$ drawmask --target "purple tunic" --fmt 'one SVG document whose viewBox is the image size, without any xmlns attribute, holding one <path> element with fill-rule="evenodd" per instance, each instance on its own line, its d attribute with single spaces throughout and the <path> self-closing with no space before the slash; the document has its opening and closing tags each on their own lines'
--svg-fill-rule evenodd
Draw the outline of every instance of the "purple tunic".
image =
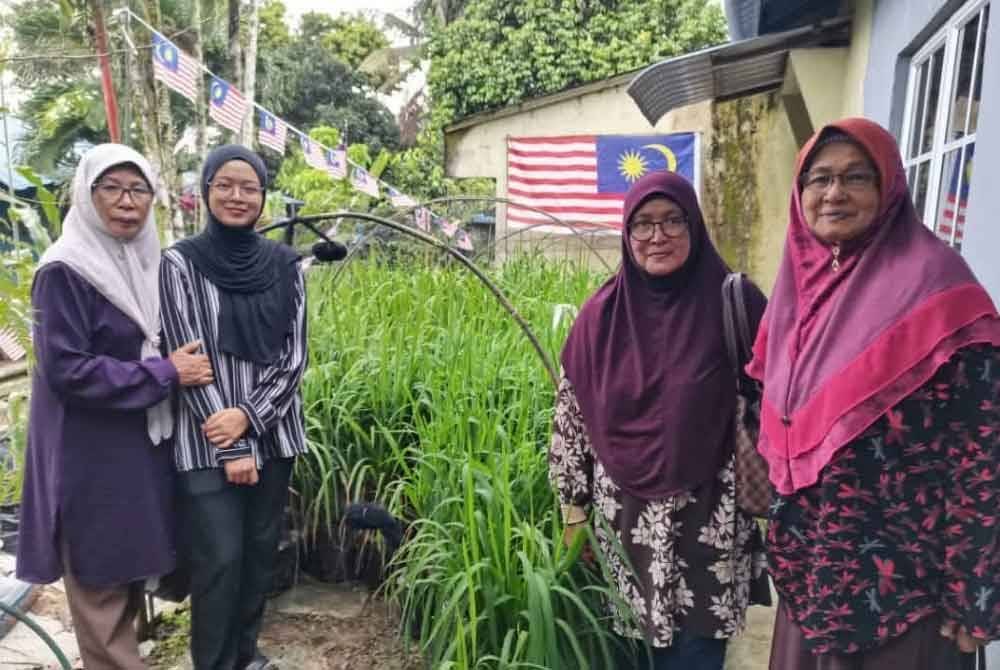
<svg viewBox="0 0 1000 670">
<path fill-rule="evenodd" d="M 139 327 L 68 266 L 56 262 L 38 271 L 33 288 L 33 305 L 36 311 L 34 342 L 37 362 L 33 379 L 17 561 L 17 577 L 30 582 L 49 583 L 63 575 L 60 546 L 67 546 L 74 576 L 93 588 L 121 584 L 171 572 L 175 562 L 170 444 L 153 445 L 148 437 L 145 409 L 168 397 L 177 380 L 176 370 L 168 360 L 139 360 L 143 336 Z"/>
</svg>

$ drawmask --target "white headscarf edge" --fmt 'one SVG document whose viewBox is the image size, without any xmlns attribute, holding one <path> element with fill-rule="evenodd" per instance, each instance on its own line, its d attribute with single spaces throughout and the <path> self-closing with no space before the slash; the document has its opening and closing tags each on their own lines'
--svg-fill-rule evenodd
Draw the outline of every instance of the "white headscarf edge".
<svg viewBox="0 0 1000 670">
<path fill-rule="evenodd" d="M 92 187 L 98 177 L 112 167 L 124 164 L 136 165 L 154 190 L 157 184 L 157 177 L 151 165 L 141 154 L 124 145 L 107 143 L 95 146 L 84 155 L 73 178 L 71 207 L 64 221 L 61 236 L 42 256 L 38 268 L 56 262 L 62 262 L 79 274 L 110 302 L 136 323 L 144 334 L 141 359 L 160 358 L 160 309 L 158 284 L 161 249 L 152 206 L 141 230 L 131 241 L 118 240 L 110 235 L 93 202 Z M 147 425 L 150 439 L 157 445 L 173 433 L 173 417 L 169 398 L 147 410 Z"/>
</svg>

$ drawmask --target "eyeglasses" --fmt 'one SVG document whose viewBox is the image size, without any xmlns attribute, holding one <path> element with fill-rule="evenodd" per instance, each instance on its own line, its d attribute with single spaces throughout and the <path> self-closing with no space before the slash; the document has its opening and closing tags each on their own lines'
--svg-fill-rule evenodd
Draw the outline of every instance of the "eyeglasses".
<svg viewBox="0 0 1000 670">
<path fill-rule="evenodd" d="M 861 170 L 840 173 L 834 173 L 824 172 L 815 174 L 811 172 L 804 173 L 800 179 L 803 188 L 816 193 L 825 193 L 835 182 L 839 181 L 840 186 L 845 190 L 853 192 L 864 192 L 874 187 L 878 176 L 873 172 Z"/>
<path fill-rule="evenodd" d="M 223 197 L 230 197 L 237 191 L 251 198 L 259 197 L 263 193 L 263 189 L 257 184 L 247 183 L 238 184 L 230 182 L 218 182 L 210 181 L 208 185 Z"/>
<path fill-rule="evenodd" d="M 688 224 L 685 217 L 678 216 L 658 221 L 648 221 L 644 220 L 632 223 L 629 227 L 629 231 L 630 237 L 634 240 L 643 242 L 651 240 L 655 234 L 655 230 L 658 226 L 664 236 L 670 238 L 676 238 L 681 237 L 688 231 Z"/>
<path fill-rule="evenodd" d="M 137 204 L 146 202 L 151 199 L 154 193 L 150 188 L 141 185 L 129 187 L 125 187 L 119 184 L 107 182 L 100 182 L 93 185 L 92 190 L 98 193 L 107 200 L 116 203 L 120 201 L 126 193 L 128 194 L 132 202 Z"/>
</svg>

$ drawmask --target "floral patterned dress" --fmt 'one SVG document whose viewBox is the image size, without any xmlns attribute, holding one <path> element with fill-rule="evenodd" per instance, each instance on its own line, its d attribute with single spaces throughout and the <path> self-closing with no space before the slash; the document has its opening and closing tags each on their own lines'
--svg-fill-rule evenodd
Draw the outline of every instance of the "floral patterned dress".
<svg viewBox="0 0 1000 670">
<path fill-rule="evenodd" d="M 614 602 L 608 604 L 615 632 L 622 636 L 647 640 L 653 647 L 669 647 L 677 631 L 710 638 L 729 638 L 744 627 L 746 607 L 752 603 L 770 603 L 762 536 L 754 520 L 736 509 L 733 463 L 731 459 L 713 481 L 679 495 L 649 502 L 621 491 L 595 457 L 571 382 L 564 377 L 559 386 L 549 462 L 550 476 L 563 506 L 564 522 L 573 523 L 586 519 L 590 510 L 595 516 L 593 528 L 618 591 L 632 612 L 622 612 Z"/>
<path fill-rule="evenodd" d="M 854 653 L 883 645 L 887 640 L 901 636 L 925 618 L 939 613 L 965 626 L 975 637 L 1000 639 L 1000 353 L 990 347 L 972 347 L 959 352 L 928 383 L 885 414 L 867 432 L 841 450 L 814 485 L 788 496 L 777 496 L 772 506 L 768 534 L 770 563 L 776 586 L 791 616 L 803 633 L 805 645 L 815 654 Z"/>
</svg>

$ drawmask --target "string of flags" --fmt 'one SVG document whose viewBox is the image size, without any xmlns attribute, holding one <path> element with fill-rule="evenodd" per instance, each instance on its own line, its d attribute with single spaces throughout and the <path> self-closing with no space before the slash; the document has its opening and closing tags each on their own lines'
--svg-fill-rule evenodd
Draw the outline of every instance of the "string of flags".
<svg viewBox="0 0 1000 670">
<path fill-rule="evenodd" d="M 259 145 L 283 155 L 287 149 L 289 132 L 296 134 L 307 165 L 328 174 L 334 180 L 348 180 L 354 189 L 373 198 L 387 197 L 392 205 L 399 208 L 413 208 L 414 227 L 429 234 L 435 226 L 446 236 L 454 241 L 456 248 L 470 252 L 475 248 L 468 233 L 457 225 L 437 215 L 428 208 L 419 206 L 415 199 L 377 178 L 361 166 L 350 161 L 343 143 L 331 150 L 256 103 L 250 103 L 236 87 L 217 76 L 130 10 L 123 9 L 152 33 L 154 78 L 194 104 L 198 104 L 198 78 L 207 73 L 210 78 L 209 89 L 209 117 L 221 127 L 239 133 L 248 114 L 256 109 L 257 132 L 256 137 Z"/>
</svg>

